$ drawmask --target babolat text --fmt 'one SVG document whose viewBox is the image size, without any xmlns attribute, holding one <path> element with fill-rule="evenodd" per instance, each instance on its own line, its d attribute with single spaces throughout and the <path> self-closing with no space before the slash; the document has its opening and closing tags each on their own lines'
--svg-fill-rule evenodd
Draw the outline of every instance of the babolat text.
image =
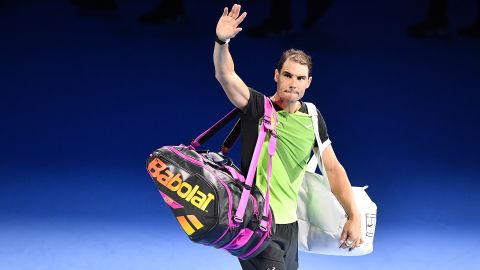
<svg viewBox="0 0 480 270">
<path fill-rule="evenodd" d="M 215 199 L 213 194 L 209 193 L 207 195 L 198 188 L 200 188 L 197 184 L 193 187 L 188 183 L 184 181 L 179 173 L 174 175 L 167 167 L 167 165 L 158 158 L 154 158 L 148 165 L 148 171 L 152 178 L 157 182 L 170 190 L 174 192 L 181 198 L 195 206 L 203 211 L 205 211 L 211 201 Z"/>
</svg>

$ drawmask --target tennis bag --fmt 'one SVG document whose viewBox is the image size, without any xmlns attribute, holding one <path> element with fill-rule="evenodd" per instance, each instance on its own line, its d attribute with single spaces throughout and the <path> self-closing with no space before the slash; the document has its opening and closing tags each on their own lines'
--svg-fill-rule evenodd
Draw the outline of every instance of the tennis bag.
<svg viewBox="0 0 480 270">
<path fill-rule="evenodd" d="M 153 152 L 147 160 L 147 170 L 165 202 L 170 208 L 180 225 L 191 241 L 201 244 L 224 250 L 241 259 L 248 259 L 254 257 L 266 247 L 275 231 L 275 225 L 272 211 L 269 205 L 269 189 L 272 166 L 272 160 L 276 147 L 276 113 L 269 99 L 265 97 L 265 113 L 259 130 L 259 134 L 246 180 L 229 157 L 221 153 L 195 150 L 238 114 L 238 109 L 233 110 L 209 129 L 192 141 L 191 145 L 165 146 Z M 267 179 L 268 187 L 265 196 L 253 183 L 259 156 L 264 142 L 268 144 L 269 166 Z"/>
<path fill-rule="evenodd" d="M 320 138 L 318 129 L 317 110 L 314 105 L 310 103 L 306 103 L 309 114 L 312 118 L 316 140 L 319 147 L 314 149 L 314 153 L 307 166 L 307 170 L 303 181 L 299 191 L 297 212 L 299 229 L 298 236 L 298 244 L 299 250 L 306 252 L 328 255 L 345 256 L 357 256 L 369 254 L 373 251 L 373 242 L 376 224 L 376 220 L 377 206 L 370 198 L 365 190 L 368 187 L 352 187 L 354 198 L 361 215 L 361 229 L 363 244 L 352 250 L 338 248 L 343 228 L 347 220 L 347 216 L 344 209 L 332 193 L 325 167 L 322 158 L 322 153 L 331 142 L 328 140 L 322 144 Z M 317 166 L 319 167 L 322 175 L 316 174 L 315 171 Z"/>
</svg>

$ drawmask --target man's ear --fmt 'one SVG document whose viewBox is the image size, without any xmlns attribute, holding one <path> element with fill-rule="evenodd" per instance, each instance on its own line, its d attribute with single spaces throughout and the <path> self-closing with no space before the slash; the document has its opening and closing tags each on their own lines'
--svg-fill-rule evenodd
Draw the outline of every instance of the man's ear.
<svg viewBox="0 0 480 270">
<path fill-rule="evenodd" d="M 308 79 L 308 83 L 306 88 L 309 88 L 312 81 L 312 77 L 311 75 Z"/>
<path fill-rule="evenodd" d="M 278 69 L 275 69 L 274 77 L 274 81 L 277 82 L 278 82 L 279 73 Z"/>
</svg>

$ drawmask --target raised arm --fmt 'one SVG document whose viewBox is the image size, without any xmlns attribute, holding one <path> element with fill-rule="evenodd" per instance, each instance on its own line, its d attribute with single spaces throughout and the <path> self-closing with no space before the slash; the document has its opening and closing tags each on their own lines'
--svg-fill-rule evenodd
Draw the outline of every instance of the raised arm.
<svg viewBox="0 0 480 270">
<path fill-rule="evenodd" d="M 241 6 L 237 4 L 234 4 L 229 12 L 227 7 L 225 7 L 223 13 L 218 22 L 216 29 L 217 38 L 222 41 L 227 41 L 227 44 L 222 45 L 217 42 L 215 44 L 213 58 L 215 69 L 215 76 L 221 85 L 230 101 L 238 108 L 244 111 L 248 103 L 250 93 L 247 86 L 237 74 L 235 73 L 233 60 L 229 50 L 229 46 L 228 41 L 235 36 L 243 29 L 237 26 L 243 21 L 247 14 L 245 11 L 240 15 Z"/>
</svg>

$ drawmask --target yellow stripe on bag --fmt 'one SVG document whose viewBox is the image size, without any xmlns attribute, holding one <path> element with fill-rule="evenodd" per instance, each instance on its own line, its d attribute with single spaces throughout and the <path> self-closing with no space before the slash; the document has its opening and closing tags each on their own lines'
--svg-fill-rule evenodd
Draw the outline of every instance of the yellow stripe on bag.
<svg viewBox="0 0 480 270">
<path fill-rule="evenodd" d="M 189 236 L 195 232 L 195 231 L 188 222 L 185 218 L 184 216 L 177 216 L 177 219 L 180 224 L 182 228 Z"/>
<path fill-rule="evenodd" d="M 203 224 L 195 217 L 197 216 L 191 215 L 187 215 L 188 220 L 194 225 L 197 230 L 202 228 L 203 226 Z"/>
</svg>

